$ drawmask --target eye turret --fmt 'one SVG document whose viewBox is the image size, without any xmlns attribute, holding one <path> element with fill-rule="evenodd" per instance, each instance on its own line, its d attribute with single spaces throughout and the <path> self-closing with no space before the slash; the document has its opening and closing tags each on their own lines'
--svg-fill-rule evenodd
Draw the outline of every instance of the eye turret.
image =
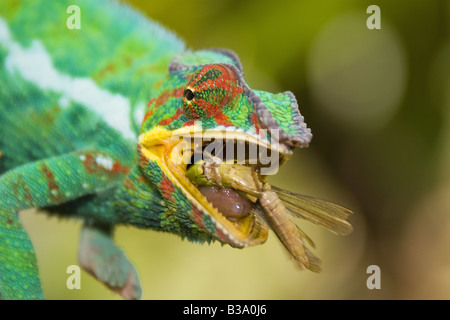
<svg viewBox="0 0 450 320">
<path fill-rule="evenodd" d="M 233 107 L 234 102 L 237 95 L 243 91 L 235 73 L 232 69 L 222 64 L 206 65 L 196 71 L 189 77 L 186 88 L 183 94 L 183 105 L 185 113 L 192 119 L 196 119 L 209 117 L 213 117 L 226 107 Z"/>
</svg>

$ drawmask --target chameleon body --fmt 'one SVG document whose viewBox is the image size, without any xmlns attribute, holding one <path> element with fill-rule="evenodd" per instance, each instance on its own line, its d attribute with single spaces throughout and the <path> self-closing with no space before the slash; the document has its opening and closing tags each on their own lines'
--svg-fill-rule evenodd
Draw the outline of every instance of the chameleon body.
<svg viewBox="0 0 450 320">
<path fill-rule="evenodd" d="M 75 1 L 81 12 L 81 29 L 70 30 L 66 25 L 72 1 L 31 0 L 22 2 L 8 0 L 0 2 L 0 299 L 44 299 L 40 283 L 38 268 L 32 244 L 18 217 L 19 211 L 29 208 L 37 208 L 47 213 L 84 220 L 79 251 L 80 264 L 103 283 L 126 298 L 139 298 L 141 294 L 137 273 L 122 251 L 112 241 L 114 226 L 122 224 L 174 233 L 195 242 L 216 241 L 240 248 L 265 242 L 268 229 L 250 216 L 239 223 L 233 223 L 220 214 L 185 177 L 186 169 L 176 152 L 181 138 L 193 133 L 208 132 L 210 138 L 228 132 L 234 139 L 271 147 L 281 154 L 281 164 L 288 159 L 294 147 L 307 147 L 312 135 L 304 123 L 293 94 L 289 92 L 275 94 L 253 90 L 245 82 L 241 63 L 233 52 L 221 49 L 192 51 L 174 34 L 125 5 L 107 1 Z M 270 130 L 277 131 L 276 140 Z"/>
</svg>

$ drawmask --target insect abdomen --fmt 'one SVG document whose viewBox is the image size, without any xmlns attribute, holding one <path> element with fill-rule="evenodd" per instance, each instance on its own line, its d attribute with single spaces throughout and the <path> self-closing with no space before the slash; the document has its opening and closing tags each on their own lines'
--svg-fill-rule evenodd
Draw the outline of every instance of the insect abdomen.
<svg viewBox="0 0 450 320">
<path fill-rule="evenodd" d="M 276 193 L 272 191 L 265 191 L 259 199 L 260 204 L 264 211 L 266 218 L 274 231 L 287 250 L 291 253 L 302 266 L 308 268 L 309 264 L 308 257 L 306 256 L 302 241 L 294 222 L 290 217 L 290 216 L 282 202 L 278 197 Z"/>
</svg>

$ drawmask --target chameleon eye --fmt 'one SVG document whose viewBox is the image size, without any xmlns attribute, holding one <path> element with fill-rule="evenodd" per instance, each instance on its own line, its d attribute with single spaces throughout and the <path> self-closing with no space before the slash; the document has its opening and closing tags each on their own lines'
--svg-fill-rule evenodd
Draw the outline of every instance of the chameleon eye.
<svg viewBox="0 0 450 320">
<path fill-rule="evenodd" d="M 187 101 L 189 101 L 193 100 L 195 96 L 193 92 L 191 92 L 193 91 L 189 89 L 185 89 L 184 92 L 184 97 L 185 97 Z"/>
</svg>

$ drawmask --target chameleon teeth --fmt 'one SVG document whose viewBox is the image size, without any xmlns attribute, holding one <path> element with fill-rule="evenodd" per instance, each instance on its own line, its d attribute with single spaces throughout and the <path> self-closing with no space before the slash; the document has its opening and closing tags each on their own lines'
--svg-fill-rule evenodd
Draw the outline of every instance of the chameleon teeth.
<svg viewBox="0 0 450 320">
<path fill-rule="evenodd" d="M 215 128 L 215 130 L 220 131 L 224 131 L 226 129 L 225 126 L 221 125 L 219 125 L 219 126 Z"/>
</svg>

